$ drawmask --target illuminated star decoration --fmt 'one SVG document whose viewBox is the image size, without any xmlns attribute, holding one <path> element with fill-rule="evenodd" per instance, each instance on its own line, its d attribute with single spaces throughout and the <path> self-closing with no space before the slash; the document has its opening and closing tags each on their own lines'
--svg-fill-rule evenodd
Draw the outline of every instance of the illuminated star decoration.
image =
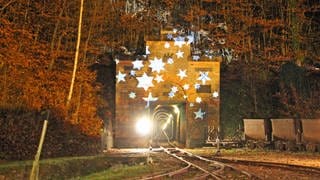
<svg viewBox="0 0 320 180">
<path fill-rule="evenodd" d="M 183 56 L 184 52 L 179 50 L 178 51 L 176 54 L 177 58 L 183 58 Z"/>
<path fill-rule="evenodd" d="M 147 102 L 146 108 L 148 108 L 150 104 L 150 102 L 153 102 L 158 100 L 158 98 L 154 97 L 153 98 L 151 92 L 149 92 L 148 97 L 142 99 Z"/>
<path fill-rule="evenodd" d="M 161 75 L 160 75 L 157 74 L 155 78 L 155 82 L 156 80 L 157 82 L 158 83 L 165 81 L 163 80 L 163 76 Z"/>
<path fill-rule="evenodd" d="M 164 69 L 165 62 L 164 64 L 161 58 L 159 59 L 155 57 L 154 60 L 151 60 L 149 61 L 150 63 L 149 67 L 152 68 L 152 72 L 157 71 L 155 72 L 160 73 L 161 70 L 165 70 Z"/>
<path fill-rule="evenodd" d="M 198 55 L 193 55 L 192 58 L 194 61 L 198 61 L 200 58 L 200 56 Z"/>
<path fill-rule="evenodd" d="M 188 45 L 194 42 L 194 33 L 192 33 L 192 34 L 187 36 L 188 41 L 187 42 Z"/>
<path fill-rule="evenodd" d="M 208 75 L 209 72 L 201 72 L 200 70 L 200 77 L 196 80 L 201 80 L 203 85 L 204 84 L 205 84 L 207 80 L 211 80 Z"/>
<path fill-rule="evenodd" d="M 197 97 L 196 100 L 197 103 L 201 103 L 202 101 L 201 97 Z"/>
<path fill-rule="evenodd" d="M 168 93 L 169 98 L 173 98 L 175 95 L 175 93 L 171 91 L 171 92 Z"/>
<path fill-rule="evenodd" d="M 200 88 L 200 84 L 197 83 L 194 85 L 195 89 L 199 89 Z"/>
<path fill-rule="evenodd" d="M 171 89 L 171 92 L 176 93 L 178 90 L 179 89 L 175 86 L 174 85 Z"/>
<path fill-rule="evenodd" d="M 196 112 L 194 112 L 195 116 L 196 114 L 195 119 L 201 118 L 199 119 L 203 120 L 205 113 L 204 111 L 203 113 L 200 107 L 199 110 Z"/>
<path fill-rule="evenodd" d="M 147 91 L 149 87 L 153 87 L 154 86 L 152 82 L 153 78 L 152 76 L 147 76 L 147 75 L 145 72 L 142 77 L 137 77 L 138 83 L 137 87 L 140 88 L 144 88 L 145 91 Z"/>
<path fill-rule="evenodd" d="M 149 48 L 149 46 L 146 46 L 146 55 L 147 55 L 151 54 Z"/>
<path fill-rule="evenodd" d="M 167 59 L 167 63 L 169 64 L 173 64 L 174 62 L 173 57 L 172 59 L 171 57 Z"/>
<path fill-rule="evenodd" d="M 134 99 L 136 98 L 136 94 L 134 92 L 130 92 L 129 94 L 129 98 Z"/>
<path fill-rule="evenodd" d="M 136 71 L 132 70 L 131 69 L 130 74 L 131 76 L 135 76 L 136 75 Z"/>
<path fill-rule="evenodd" d="M 168 42 L 166 42 L 164 46 L 166 49 L 170 48 L 170 43 Z"/>
<path fill-rule="evenodd" d="M 126 74 L 123 74 L 119 71 L 117 75 L 116 74 L 117 82 L 118 83 L 122 81 L 126 82 L 125 81 L 125 78 Z"/>
<path fill-rule="evenodd" d="M 186 45 L 185 39 L 184 41 L 184 37 L 179 36 L 175 38 L 173 38 L 174 40 L 174 46 L 177 46 L 181 48 L 185 43 Z"/>
<path fill-rule="evenodd" d="M 180 77 L 180 81 L 181 80 L 186 77 L 187 77 L 186 72 L 186 70 L 179 69 L 179 73 L 176 75 Z"/>
<path fill-rule="evenodd" d="M 132 62 L 133 66 L 133 70 L 134 69 L 140 70 L 144 65 L 143 66 L 143 61 L 141 60 L 136 60 Z"/>
<path fill-rule="evenodd" d="M 212 96 L 214 97 L 212 98 L 216 98 L 220 95 L 219 94 L 216 90 L 215 92 L 213 92 Z"/>
<path fill-rule="evenodd" d="M 188 85 L 190 84 L 184 84 L 183 87 L 184 90 L 188 90 L 190 86 Z"/>
</svg>

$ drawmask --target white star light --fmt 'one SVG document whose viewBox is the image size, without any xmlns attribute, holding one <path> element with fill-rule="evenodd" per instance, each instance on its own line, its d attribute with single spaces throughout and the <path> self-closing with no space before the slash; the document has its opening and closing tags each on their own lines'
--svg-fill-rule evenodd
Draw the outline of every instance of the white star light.
<svg viewBox="0 0 320 180">
<path fill-rule="evenodd" d="M 168 42 L 166 42 L 164 46 L 166 49 L 170 48 L 170 43 Z"/>
<path fill-rule="evenodd" d="M 188 45 L 194 42 L 194 36 L 192 35 L 188 35 L 187 38 L 188 39 L 187 43 Z"/>
<path fill-rule="evenodd" d="M 178 90 L 179 89 L 175 86 L 174 85 L 171 89 L 171 92 L 176 93 Z"/>
<path fill-rule="evenodd" d="M 185 44 L 186 44 L 185 40 L 183 39 L 185 38 L 180 36 L 172 39 L 174 39 L 174 46 L 178 46 L 180 48 Z"/>
<path fill-rule="evenodd" d="M 200 58 L 200 56 L 198 55 L 193 55 L 192 58 L 194 61 L 198 61 Z"/>
<path fill-rule="evenodd" d="M 190 84 L 184 84 L 183 87 L 184 90 L 188 90 L 190 86 L 188 85 Z"/>
<path fill-rule="evenodd" d="M 203 113 L 200 107 L 199 110 L 196 112 L 194 112 L 195 115 L 195 119 L 201 118 L 199 119 L 203 120 L 205 113 L 204 111 Z"/>
<path fill-rule="evenodd" d="M 134 99 L 136 98 L 136 94 L 134 92 L 130 92 L 129 94 L 129 98 Z"/>
<path fill-rule="evenodd" d="M 186 95 L 184 95 L 183 98 L 186 99 L 189 97 Z"/>
<path fill-rule="evenodd" d="M 213 98 L 217 98 L 219 95 L 220 94 L 216 91 L 212 94 Z"/>
<path fill-rule="evenodd" d="M 153 87 L 154 86 L 152 82 L 153 78 L 152 76 L 147 76 L 147 75 L 145 72 L 142 77 L 137 77 L 138 83 L 137 87 L 140 88 L 144 88 L 145 91 L 147 91 L 149 87 Z"/>
<path fill-rule="evenodd" d="M 114 59 L 115 63 L 118 64 L 119 63 L 119 59 L 115 58 L 117 59 Z"/>
<path fill-rule="evenodd" d="M 197 83 L 194 85 L 195 89 L 199 89 L 200 88 L 200 84 Z"/>
<path fill-rule="evenodd" d="M 152 102 L 156 101 L 159 99 L 155 97 L 152 97 L 151 91 L 150 93 L 149 91 L 148 97 L 142 99 L 147 102 L 146 108 L 149 107 L 151 101 Z"/>
<path fill-rule="evenodd" d="M 173 98 L 175 95 L 175 93 L 171 91 L 172 92 L 169 92 L 168 96 L 170 97 L 168 98 Z"/>
<path fill-rule="evenodd" d="M 132 62 L 133 66 L 133 70 L 134 69 L 140 70 L 143 66 L 144 68 L 143 61 L 141 60 L 136 60 Z"/>
<path fill-rule="evenodd" d="M 172 59 L 171 57 L 167 59 L 167 63 L 169 64 L 173 64 L 174 62 L 173 57 Z"/>
<path fill-rule="evenodd" d="M 197 97 L 196 100 L 196 102 L 200 104 L 202 101 L 201 97 Z"/>
<path fill-rule="evenodd" d="M 146 46 L 146 55 L 152 54 L 151 53 L 149 49 L 149 46 Z"/>
<path fill-rule="evenodd" d="M 158 83 L 165 81 L 163 80 L 163 76 L 161 75 L 160 75 L 157 74 L 155 78 L 155 82 L 156 80 L 157 82 Z"/>
<path fill-rule="evenodd" d="M 117 82 L 118 83 L 122 81 L 126 82 L 125 81 L 125 78 L 126 74 L 123 74 L 119 71 L 117 75 L 116 74 Z"/>
<path fill-rule="evenodd" d="M 186 72 L 186 68 L 185 70 L 179 69 L 179 73 L 176 75 L 180 77 L 180 81 L 181 80 L 186 77 L 187 77 Z"/>
<path fill-rule="evenodd" d="M 183 56 L 184 52 L 179 50 L 178 51 L 176 54 L 177 58 L 183 58 Z"/>
<path fill-rule="evenodd" d="M 152 68 L 152 72 L 157 71 L 155 72 L 160 73 L 161 70 L 165 70 L 164 69 L 165 62 L 164 64 L 161 58 L 159 59 L 155 57 L 154 60 L 151 60 L 149 61 L 150 63 L 149 67 Z"/>
<path fill-rule="evenodd" d="M 189 106 L 192 107 L 195 105 L 192 103 L 190 103 Z"/>
<path fill-rule="evenodd" d="M 201 72 L 200 70 L 200 77 L 196 80 L 201 80 L 203 85 L 204 84 L 205 84 L 207 80 L 211 80 L 208 75 L 209 72 Z"/>
<path fill-rule="evenodd" d="M 131 76 L 135 76 L 136 75 L 136 71 L 132 70 L 131 69 L 130 74 Z"/>
<path fill-rule="evenodd" d="M 173 30 L 174 35 L 176 32 L 177 34 L 177 29 L 175 27 Z"/>
</svg>

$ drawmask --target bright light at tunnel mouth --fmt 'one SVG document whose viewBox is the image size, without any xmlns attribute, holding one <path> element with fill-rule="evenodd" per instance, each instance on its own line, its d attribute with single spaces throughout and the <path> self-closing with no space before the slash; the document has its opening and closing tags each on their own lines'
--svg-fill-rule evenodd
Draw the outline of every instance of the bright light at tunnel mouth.
<svg viewBox="0 0 320 180">
<path fill-rule="evenodd" d="M 136 127 L 136 132 L 141 135 L 147 135 L 151 133 L 152 128 L 152 124 L 150 120 L 144 117 L 140 119 L 136 122 L 136 124 L 135 129 Z"/>
</svg>

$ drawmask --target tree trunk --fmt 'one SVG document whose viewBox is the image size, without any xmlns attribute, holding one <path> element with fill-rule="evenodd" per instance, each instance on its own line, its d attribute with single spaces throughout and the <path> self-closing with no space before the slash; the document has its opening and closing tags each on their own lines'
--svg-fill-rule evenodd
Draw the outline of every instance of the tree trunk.
<svg viewBox="0 0 320 180">
<path fill-rule="evenodd" d="M 78 28 L 78 35 L 76 49 L 74 61 L 74 65 L 72 77 L 70 86 L 69 93 L 67 98 L 67 102 L 66 103 L 67 107 L 69 106 L 72 96 L 73 93 L 74 83 L 76 75 L 78 60 L 79 52 L 81 37 L 81 30 L 82 20 L 83 8 L 84 0 L 81 0 L 80 11 L 79 21 Z"/>
</svg>

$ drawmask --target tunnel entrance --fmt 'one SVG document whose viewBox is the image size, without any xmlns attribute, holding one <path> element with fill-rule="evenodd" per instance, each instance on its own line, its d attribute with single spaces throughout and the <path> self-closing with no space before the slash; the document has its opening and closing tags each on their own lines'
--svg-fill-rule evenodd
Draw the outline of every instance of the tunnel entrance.
<svg viewBox="0 0 320 180">
<path fill-rule="evenodd" d="M 152 119 L 154 125 L 153 132 L 152 141 L 157 144 L 158 143 L 172 142 L 185 143 L 186 134 L 185 129 L 186 125 L 185 114 L 185 104 L 183 103 L 177 103 L 173 104 L 161 104 L 157 105 L 153 108 Z"/>
</svg>

